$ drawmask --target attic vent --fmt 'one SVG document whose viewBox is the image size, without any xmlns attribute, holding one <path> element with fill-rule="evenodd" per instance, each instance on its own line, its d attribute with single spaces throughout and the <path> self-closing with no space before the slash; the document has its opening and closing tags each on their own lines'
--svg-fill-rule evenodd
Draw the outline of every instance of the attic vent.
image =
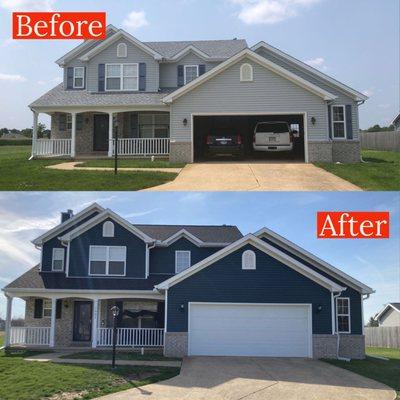
<svg viewBox="0 0 400 400">
<path fill-rule="evenodd" d="M 124 43 L 119 43 L 117 47 L 117 57 L 120 58 L 126 58 L 127 56 L 127 45 Z"/>
<path fill-rule="evenodd" d="M 245 63 L 241 65 L 240 70 L 240 81 L 243 82 L 248 82 L 253 81 L 253 68 L 250 64 L 246 63 Z"/>
<path fill-rule="evenodd" d="M 247 250 L 243 252 L 242 257 L 242 269 L 245 270 L 255 270 L 256 268 L 256 256 L 254 251 L 250 250 Z"/>
<path fill-rule="evenodd" d="M 106 221 L 103 225 L 103 237 L 114 237 L 114 224 L 110 221 Z"/>
</svg>

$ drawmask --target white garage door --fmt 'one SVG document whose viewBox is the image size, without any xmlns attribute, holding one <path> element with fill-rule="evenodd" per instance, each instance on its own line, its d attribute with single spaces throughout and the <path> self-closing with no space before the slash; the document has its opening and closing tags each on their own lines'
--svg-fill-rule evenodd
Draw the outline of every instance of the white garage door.
<svg viewBox="0 0 400 400">
<path fill-rule="evenodd" d="M 312 333 L 310 305 L 288 305 L 229 303 L 190 303 L 189 308 L 189 355 L 232 356 L 259 356 L 282 357 L 311 357 L 311 337 Z"/>
</svg>

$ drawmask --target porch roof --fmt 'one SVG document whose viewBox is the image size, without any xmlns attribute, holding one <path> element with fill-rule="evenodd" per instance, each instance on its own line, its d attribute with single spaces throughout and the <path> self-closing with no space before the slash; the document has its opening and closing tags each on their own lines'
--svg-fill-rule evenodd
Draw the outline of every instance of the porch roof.
<svg viewBox="0 0 400 400">
<path fill-rule="evenodd" d="M 42 107 L 77 107 L 98 106 L 102 107 L 107 106 L 155 106 L 164 106 L 162 99 L 168 94 L 176 89 L 166 89 L 159 92 L 146 92 L 124 93 L 117 93 L 113 92 L 105 93 L 93 93 L 86 90 L 64 90 L 63 83 L 61 83 L 31 103 L 29 107 L 33 108 Z"/>
</svg>

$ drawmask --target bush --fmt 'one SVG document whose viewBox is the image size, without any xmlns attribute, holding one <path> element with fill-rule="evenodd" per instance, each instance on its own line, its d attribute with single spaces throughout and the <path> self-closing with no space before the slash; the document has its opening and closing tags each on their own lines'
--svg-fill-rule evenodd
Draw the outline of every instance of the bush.
<svg viewBox="0 0 400 400">
<path fill-rule="evenodd" d="M 0 146 L 23 146 L 32 145 L 32 140 L 30 139 L 0 139 Z"/>
</svg>

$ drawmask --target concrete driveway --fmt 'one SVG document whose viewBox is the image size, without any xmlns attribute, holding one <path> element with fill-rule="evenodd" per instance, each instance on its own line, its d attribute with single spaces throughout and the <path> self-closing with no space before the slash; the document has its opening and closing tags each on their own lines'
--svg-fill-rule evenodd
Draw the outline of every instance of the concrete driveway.
<svg viewBox="0 0 400 400">
<path fill-rule="evenodd" d="M 146 190 L 155 191 L 356 191 L 361 189 L 357 186 L 312 164 L 275 162 L 256 162 L 211 162 L 188 164 L 180 173 L 175 180 Z"/>
<path fill-rule="evenodd" d="M 184 359 L 180 375 L 169 380 L 109 395 L 99 398 L 103 400 L 136 400 L 140 399 L 159 400 L 180 400 L 184 399 L 197 400 L 283 400 L 394 400 L 395 392 L 386 386 L 377 382 L 345 370 L 320 361 L 306 359 L 229 357 L 192 357 Z"/>
</svg>

